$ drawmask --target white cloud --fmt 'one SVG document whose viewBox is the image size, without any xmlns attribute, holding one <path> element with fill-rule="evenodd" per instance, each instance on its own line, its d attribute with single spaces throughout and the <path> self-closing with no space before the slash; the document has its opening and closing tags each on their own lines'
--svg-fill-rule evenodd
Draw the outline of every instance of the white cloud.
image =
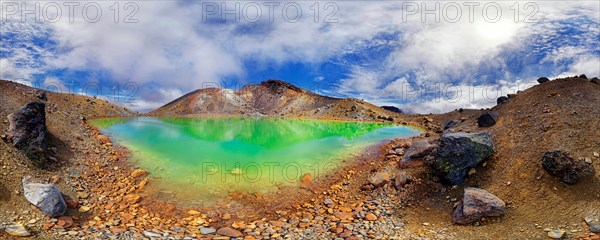
<svg viewBox="0 0 600 240">
<path fill-rule="evenodd" d="M 421 84 L 441 83 L 466 87 L 479 68 L 505 69 L 504 63 L 497 61 L 498 55 L 532 45 L 530 36 L 539 35 L 542 41 L 550 39 L 561 26 L 557 21 L 584 15 L 599 22 L 597 4 L 589 1 L 575 2 L 538 2 L 540 23 L 515 23 L 513 13 L 509 8 L 513 3 L 501 3 L 504 13 L 497 23 L 486 22 L 481 17 L 481 4 L 476 12 L 475 22 L 469 22 L 464 8 L 459 23 L 422 21 L 418 14 L 407 22 L 402 22 L 402 2 L 386 1 L 371 2 L 365 1 L 335 2 L 340 9 L 334 16 L 339 23 L 323 23 L 328 13 L 321 2 L 318 23 L 314 22 L 313 2 L 300 2 L 304 14 L 298 23 L 290 23 L 283 20 L 281 13 L 282 1 L 275 14 L 275 22 L 210 24 L 202 22 L 202 2 L 187 3 L 172 1 L 136 2 L 140 9 L 135 16 L 140 23 L 114 23 L 109 7 L 113 2 L 99 2 L 105 12 L 99 23 L 86 23 L 78 13 L 73 24 L 64 16 L 60 22 L 51 24 L 21 24 L 12 19 L 0 27 L 3 32 L 16 32 L 17 39 L 9 44 L 4 42 L 0 46 L 2 52 L 10 51 L 11 55 L 0 59 L 0 77 L 32 82 L 34 75 L 50 69 L 95 70 L 110 74 L 114 80 L 122 83 L 133 82 L 142 87 L 150 86 L 154 88 L 139 95 L 137 109 L 148 109 L 157 107 L 207 83 L 218 83 L 229 75 L 249 79 L 242 63 L 251 59 L 259 67 L 296 62 L 319 64 L 341 55 L 351 53 L 364 54 L 368 46 L 391 46 L 393 50 L 388 59 L 346 67 L 351 72 L 339 82 L 339 93 L 345 93 L 352 97 L 386 99 L 418 89 Z M 593 74 L 599 58 L 592 54 L 585 54 L 597 39 L 587 36 L 587 46 L 566 46 L 556 49 L 533 49 L 532 51 L 551 51 L 557 57 L 547 57 L 544 61 L 554 62 L 576 59 L 569 68 L 569 72 Z M 459 101 L 455 103 L 417 103 L 414 108 L 429 110 L 439 110 L 463 104 L 467 107 L 486 105 Z M 49 38 L 58 43 L 57 48 L 50 51 L 32 43 L 35 37 Z M 383 33 L 392 35 L 391 39 L 375 40 Z M 587 27 L 587 32 L 592 36 L 600 30 Z M 529 12 L 521 11 L 518 19 L 522 20 Z M 408 73 L 417 77 L 410 83 Z M 459 77 L 463 82 L 448 82 Z M 505 72 L 505 79 L 511 79 L 509 74 Z M 263 7 L 263 20 L 267 17 Z"/>
</svg>

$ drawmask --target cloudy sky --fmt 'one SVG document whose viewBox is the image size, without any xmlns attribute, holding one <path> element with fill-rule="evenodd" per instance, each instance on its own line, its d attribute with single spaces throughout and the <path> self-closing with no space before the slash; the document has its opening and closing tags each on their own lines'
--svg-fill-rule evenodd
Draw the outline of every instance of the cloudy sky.
<svg viewBox="0 0 600 240">
<path fill-rule="evenodd" d="M 281 79 L 322 94 L 339 97 L 355 97 L 381 105 L 395 105 L 407 111 L 422 113 L 442 112 L 460 108 L 478 108 L 494 106 L 496 97 L 530 87 L 539 76 L 557 77 L 585 74 L 589 77 L 600 75 L 600 7 L 599 1 L 487 2 L 326 1 L 270 2 L 145 1 L 141 2 L 111 1 L 89 2 L 19 2 L 3 1 L 0 30 L 0 78 L 57 91 L 98 95 L 140 111 L 156 108 L 194 89 L 217 86 L 237 89 L 246 84 L 258 83 L 267 79 Z"/>
</svg>

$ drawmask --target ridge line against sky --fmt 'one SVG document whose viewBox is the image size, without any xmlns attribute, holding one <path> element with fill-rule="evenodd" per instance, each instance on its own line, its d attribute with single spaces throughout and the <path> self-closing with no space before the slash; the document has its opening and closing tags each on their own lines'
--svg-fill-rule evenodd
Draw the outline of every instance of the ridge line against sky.
<svg viewBox="0 0 600 240">
<path fill-rule="evenodd" d="M 303 88 L 333 97 L 354 97 L 380 105 L 394 105 L 410 112 L 424 113 L 449 111 L 458 108 L 479 108 L 493 106 L 497 97 L 530 87 L 539 76 L 558 77 L 585 74 L 589 77 L 600 76 L 600 5 L 597 1 L 541 2 L 500 1 L 496 2 L 402 1 L 351 1 L 245 2 L 173 1 L 127 2 L 113 1 L 83 2 L 75 8 L 73 16 L 67 14 L 66 2 L 57 1 L 57 7 L 45 1 L 1 1 L 0 8 L 2 12 L 0 30 L 0 78 L 56 90 L 103 96 L 125 106 L 142 111 L 154 109 L 194 89 L 212 86 L 235 88 L 269 79 L 281 79 Z M 86 5 L 88 10 L 98 8 L 104 13 L 98 17 L 82 10 Z M 34 14 L 21 14 L 32 9 L 41 12 L 36 22 Z M 53 14 L 53 7 L 62 10 L 62 15 Z M 493 14 L 499 8 L 502 15 Z M 261 16 L 256 22 L 253 16 Z"/>
</svg>

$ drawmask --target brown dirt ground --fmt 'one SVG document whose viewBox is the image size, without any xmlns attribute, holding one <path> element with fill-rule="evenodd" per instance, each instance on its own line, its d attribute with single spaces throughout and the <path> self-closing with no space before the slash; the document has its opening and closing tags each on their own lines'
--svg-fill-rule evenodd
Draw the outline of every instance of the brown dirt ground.
<svg viewBox="0 0 600 240">
<path fill-rule="evenodd" d="M 491 109 L 500 113 L 500 120 L 495 126 L 488 128 L 477 128 L 476 120 L 483 110 L 465 110 L 436 115 L 395 115 L 395 121 L 431 128 L 431 139 L 437 136 L 435 125 L 442 125 L 446 120 L 466 118 L 450 131 L 492 131 L 497 150 L 496 155 L 483 166 L 476 167 L 478 173 L 469 177 L 463 185 L 454 187 L 434 182 L 427 168 L 421 167 L 403 170 L 417 176 L 417 181 L 399 195 L 397 214 L 402 217 L 413 232 L 419 232 L 424 229 L 423 222 L 431 223 L 428 227 L 451 233 L 462 239 L 545 239 L 547 234 L 542 228 L 562 226 L 572 229 L 585 229 L 582 225 L 583 216 L 600 214 L 600 160 L 592 156 L 592 152 L 600 152 L 600 96 L 600 86 L 583 79 L 570 78 L 555 80 L 526 90 L 507 102 Z M 0 140 L 0 173 L 0 219 L 8 220 L 23 211 L 33 209 L 18 191 L 22 189 L 20 181 L 22 176 L 26 174 L 49 180 L 54 176 L 67 176 L 69 167 L 79 161 L 72 145 L 78 144 L 76 138 L 84 138 L 86 142 L 95 140 L 78 117 L 120 116 L 131 112 L 98 99 L 66 94 L 48 93 L 48 101 L 55 108 L 47 108 L 47 123 L 51 138 L 50 145 L 58 148 L 58 162 L 53 171 L 43 171 L 29 165 L 24 157 L 9 145 Z M 288 191 L 285 196 L 276 193 L 259 196 L 240 195 L 231 197 L 257 210 L 255 214 L 243 214 L 249 219 L 265 216 L 275 216 L 275 210 L 298 211 L 301 203 L 320 201 L 319 193 L 343 182 L 345 191 L 339 194 L 348 199 L 361 199 L 376 198 L 382 194 L 389 194 L 384 191 L 364 192 L 359 190 L 373 171 L 391 167 L 397 169 L 394 162 L 383 161 L 388 145 L 372 149 L 340 169 L 337 173 L 317 181 L 312 189 Z M 492 192 L 508 203 L 507 213 L 504 217 L 482 221 L 479 226 L 457 226 L 452 223 L 451 216 L 454 203 L 448 198 L 460 198 L 463 186 L 476 186 Z M 565 185 L 542 169 L 540 159 L 545 151 L 556 149 L 567 150 L 575 157 L 587 157 L 593 159 L 596 175 L 573 185 Z M 5 116 L 15 111 L 29 101 L 35 100 L 31 88 L 7 81 L 0 81 L 0 116 Z M 73 196 L 76 188 L 68 178 L 57 182 L 66 195 Z M 7 129 L 9 124 L 0 120 L 0 129 Z M 327 118 L 344 118 L 344 115 L 333 114 Z M 430 117 L 434 123 L 427 123 L 423 117 Z M 349 170 L 355 172 L 348 178 Z"/>
</svg>

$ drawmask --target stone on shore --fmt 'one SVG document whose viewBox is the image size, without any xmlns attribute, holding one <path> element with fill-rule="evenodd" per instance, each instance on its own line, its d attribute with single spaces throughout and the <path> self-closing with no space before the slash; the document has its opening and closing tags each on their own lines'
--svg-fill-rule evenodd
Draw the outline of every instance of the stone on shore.
<svg viewBox="0 0 600 240">
<path fill-rule="evenodd" d="M 217 234 L 224 236 L 231 237 L 235 237 L 235 238 L 243 236 L 243 234 L 239 231 L 232 228 L 226 227 L 224 227 L 217 230 Z"/>
<path fill-rule="evenodd" d="M 24 195 L 27 200 L 34 205 L 40 209 L 46 215 L 50 217 L 55 217 L 63 215 L 66 212 L 67 208 L 66 204 L 59 189 L 55 185 L 51 184 L 31 183 L 31 177 L 25 176 L 22 181 L 23 183 Z"/>
<path fill-rule="evenodd" d="M 3 230 L 7 233 L 12 236 L 21 237 L 26 237 L 31 236 L 31 233 L 21 224 L 14 224 L 16 225 L 12 225 L 6 226 L 7 227 Z"/>
<path fill-rule="evenodd" d="M 375 187 L 381 187 L 388 183 L 390 178 L 389 174 L 386 172 L 378 172 L 369 178 L 369 182 Z"/>
<path fill-rule="evenodd" d="M 503 215 L 505 211 L 505 203 L 501 199 L 485 190 L 477 188 L 468 187 L 464 189 L 464 195 L 462 199 L 458 204 L 453 215 L 454 222 L 458 224 L 468 224 L 473 223 L 479 220 L 483 217 L 497 217 Z"/>
</svg>

